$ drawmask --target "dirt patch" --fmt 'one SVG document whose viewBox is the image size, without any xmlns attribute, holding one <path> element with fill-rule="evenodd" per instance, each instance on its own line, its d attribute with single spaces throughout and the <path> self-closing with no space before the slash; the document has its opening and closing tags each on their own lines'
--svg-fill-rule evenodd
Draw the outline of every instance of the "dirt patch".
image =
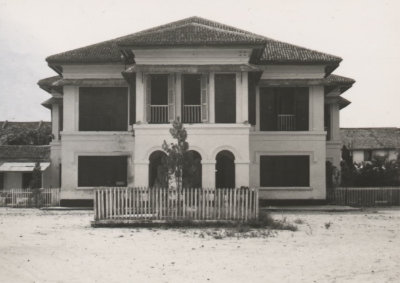
<svg viewBox="0 0 400 283">
<path fill-rule="evenodd" d="M 298 232 L 275 230 L 270 234 L 267 230 L 257 230 L 268 234 L 243 237 L 230 236 L 224 237 L 228 230 L 215 228 L 201 229 L 92 228 L 89 223 L 93 218 L 92 212 L 83 211 L 43 211 L 31 209 L 13 209 L 1 208 L 0 213 L 0 282 L 186 282 L 324 282 L 398 282 L 400 278 L 400 210 L 390 210 L 374 212 L 367 211 L 354 213 L 273 213 L 274 219 L 296 224 Z M 251 234 L 251 230 L 243 232 Z"/>
</svg>

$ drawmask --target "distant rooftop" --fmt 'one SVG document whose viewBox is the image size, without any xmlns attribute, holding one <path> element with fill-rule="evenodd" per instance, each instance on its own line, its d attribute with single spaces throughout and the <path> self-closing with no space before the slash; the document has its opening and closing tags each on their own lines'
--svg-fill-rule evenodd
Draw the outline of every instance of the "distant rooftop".
<svg viewBox="0 0 400 283">
<path fill-rule="evenodd" d="M 44 162 L 50 160 L 50 146 L 45 145 L 45 146 L 21 145 L 0 145 L 0 164 L 3 162 L 22 162 L 26 161 L 27 162 Z"/>
<path fill-rule="evenodd" d="M 351 149 L 400 149 L 400 129 L 395 127 L 388 127 L 386 128 L 341 128 L 340 131 L 341 136 L 342 144 Z"/>
</svg>

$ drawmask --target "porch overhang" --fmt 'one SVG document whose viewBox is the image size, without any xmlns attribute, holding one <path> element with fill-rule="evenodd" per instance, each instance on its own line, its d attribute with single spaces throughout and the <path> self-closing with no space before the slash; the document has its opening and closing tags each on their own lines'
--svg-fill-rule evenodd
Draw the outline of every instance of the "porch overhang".
<svg viewBox="0 0 400 283">
<path fill-rule="evenodd" d="M 114 86 L 128 86 L 126 80 L 122 79 L 61 79 L 54 84 L 57 86 L 65 86 L 70 85 L 81 86 L 86 87 L 84 86 L 93 87 Z"/>
<path fill-rule="evenodd" d="M 45 100 L 47 101 L 42 102 L 41 105 L 49 109 L 51 109 L 53 104 L 62 105 L 63 103 L 63 102 L 62 98 L 50 97 L 52 98 Z"/>
<path fill-rule="evenodd" d="M 34 170 L 36 162 L 5 162 L 0 165 L 0 172 L 31 172 Z M 50 165 L 50 162 L 40 162 L 40 170 L 43 171 L 47 169 Z"/>
<path fill-rule="evenodd" d="M 174 72 L 189 73 L 195 73 L 218 72 L 255 72 L 260 70 L 256 65 L 246 64 L 207 65 L 144 65 L 135 64 L 127 68 L 124 72 L 125 73 L 145 72 L 146 73 L 170 73 Z"/>
</svg>

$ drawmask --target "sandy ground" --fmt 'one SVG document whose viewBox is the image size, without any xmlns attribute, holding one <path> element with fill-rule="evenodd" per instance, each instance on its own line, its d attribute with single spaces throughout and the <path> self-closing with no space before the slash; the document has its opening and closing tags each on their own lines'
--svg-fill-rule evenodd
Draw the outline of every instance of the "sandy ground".
<svg viewBox="0 0 400 283">
<path fill-rule="evenodd" d="M 286 217 L 288 221 L 303 220 L 297 232 L 279 231 L 268 237 L 252 238 L 233 238 L 215 239 L 210 236 L 201 237 L 202 230 L 179 230 L 112 228 L 91 228 L 89 224 L 93 213 L 80 211 L 44 211 L 25 209 L 14 209 L 0 208 L 0 282 L 400 282 L 400 209 L 383 210 L 378 212 L 326 213 L 274 213 L 273 216 L 278 219 Z"/>
</svg>

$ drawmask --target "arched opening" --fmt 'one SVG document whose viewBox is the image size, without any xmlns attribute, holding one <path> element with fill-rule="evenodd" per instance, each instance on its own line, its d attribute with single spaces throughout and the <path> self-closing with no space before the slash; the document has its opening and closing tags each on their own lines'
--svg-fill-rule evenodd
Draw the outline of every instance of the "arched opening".
<svg viewBox="0 0 400 283">
<path fill-rule="evenodd" d="M 149 158 L 149 186 L 152 187 L 166 187 L 168 186 L 167 175 L 167 168 L 165 164 L 165 161 L 166 153 L 162 151 L 158 150 L 152 153 Z"/>
<path fill-rule="evenodd" d="M 219 188 L 234 188 L 235 186 L 235 166 L 234 162 L 235 158 L 231 151 L 224 150 L 220 152 L 219 152 L 216 157 L 216 187 Z"/>
<path fill-rule="evenodd" d="M 201 156 L 197 151 L 191 150 L 187 152 L 187 155 L 185 159 L 187 163 L 184 167 L 183 172 L 183 179 L 182 177 L 183 188 L 201 188 L 202 186 L 202 167 L 201 160 L 202 160 Z"/>
</svg>

